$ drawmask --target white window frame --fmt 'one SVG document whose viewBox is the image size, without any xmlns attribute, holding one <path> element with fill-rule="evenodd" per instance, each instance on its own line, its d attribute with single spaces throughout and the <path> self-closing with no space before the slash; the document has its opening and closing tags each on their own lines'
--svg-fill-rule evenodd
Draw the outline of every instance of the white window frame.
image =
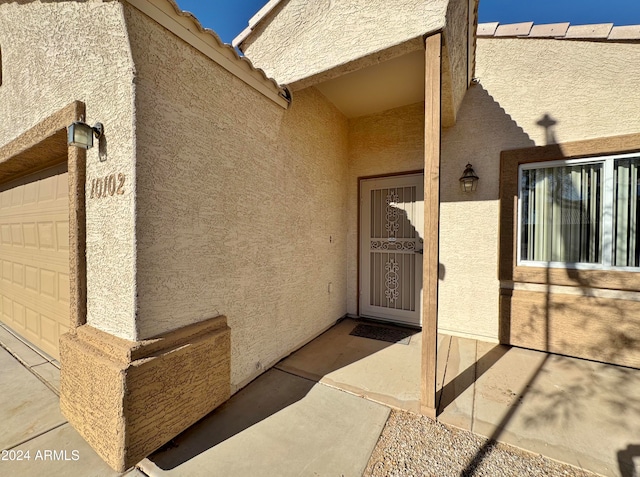
<svg viewBox="0 0 640 477">
<path fill-rule="evenodd" d="M 612 215 L 614 190 L 614 162 L 619 159 L 640 158 L 640 153 L 621 154 L 551 161 L 520 164 L 518 168 L 518 179 L 517 190 L 518 194 L 517 213 L 517 231 L 516 248 L 517 266 L 544 268 L 556 268 L 586 270 L 601 270 L 640 271 L 640 267 L 620 267 L 612 266 L 613 244 L 613 219 Z M 548 262 L 544 261 L 525 260 L 521 259 L 522 220 L 522 202 L 521 198 L 523 173 L 524 170 L 541 169 L 582 164 L 603 164 L 603 176 L 602 207 L 603 212 L 602 223 L 602 250 L 601 263 Z"/>
</svg>

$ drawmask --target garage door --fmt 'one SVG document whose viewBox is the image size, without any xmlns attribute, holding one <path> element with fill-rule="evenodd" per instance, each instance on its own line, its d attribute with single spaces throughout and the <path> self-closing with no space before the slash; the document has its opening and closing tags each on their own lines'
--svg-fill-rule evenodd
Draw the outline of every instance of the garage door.
<svg viewBox="0 0 640 477">
<path fill-rule="evenodd" d="M 1 270 L 0 293 L 0 320 L 42 350 L 58 359 L 58 337 L 67 331 L 69 326 L 69 244 L 67 172 L 66 165 L 47 170 L 0 187 L 0 258 Z"/>
</svg>

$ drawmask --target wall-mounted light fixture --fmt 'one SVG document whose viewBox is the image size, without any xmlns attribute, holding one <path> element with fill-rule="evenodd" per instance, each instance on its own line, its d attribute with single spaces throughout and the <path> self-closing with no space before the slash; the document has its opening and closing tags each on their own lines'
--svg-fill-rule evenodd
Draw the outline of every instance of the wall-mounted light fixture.
<svg viewBox="0 0 640 477">
<path fill-rule="evenodd" d="M 93 147 L 93 136 L 99 139 L 104 135 L 104 128 L 103 124 L 98 122 L 92 127 L 82 121 L 77 121 L 68 126 L 68 145 L 86 149 Z"/>
<path fill-rule="evenodd" d="M 479 179 L 472 167 L 472 165 L 468 163 L 464 171 L 463 176 L 459 179 L 462 192 L 468 192 L 474 191 L 476 190 Z"/>
</svg>

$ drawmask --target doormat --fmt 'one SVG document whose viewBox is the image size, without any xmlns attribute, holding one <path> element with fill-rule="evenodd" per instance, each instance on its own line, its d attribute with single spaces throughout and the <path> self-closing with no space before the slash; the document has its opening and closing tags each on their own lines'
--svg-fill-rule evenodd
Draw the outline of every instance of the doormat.
<svg viewBox="0 0 640 477">
<path fill-rule="evenodd" d="M 418 331 L 402 328 L 394 328 L 364 324 L 359 324 L 351 331 L 350 335 L 393 343 L 408 345 L 410 342 L 411 336 Z"/>
</svg>

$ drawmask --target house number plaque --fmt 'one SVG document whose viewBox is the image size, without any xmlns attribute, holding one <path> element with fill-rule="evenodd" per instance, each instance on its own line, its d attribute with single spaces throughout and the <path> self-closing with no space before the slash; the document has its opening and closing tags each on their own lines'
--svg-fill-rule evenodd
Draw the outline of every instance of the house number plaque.
<svg viewBox="0 0 640 477">
<path fill-rule="evenodd" d="M 113 195 L 123 195 L 126 179 L 126 175 L 122 173 L 113 173 L 102 178 L 92 179 L 91 184 L 90 199 L 96 199 L 115 196 Z"/>
</svg>

